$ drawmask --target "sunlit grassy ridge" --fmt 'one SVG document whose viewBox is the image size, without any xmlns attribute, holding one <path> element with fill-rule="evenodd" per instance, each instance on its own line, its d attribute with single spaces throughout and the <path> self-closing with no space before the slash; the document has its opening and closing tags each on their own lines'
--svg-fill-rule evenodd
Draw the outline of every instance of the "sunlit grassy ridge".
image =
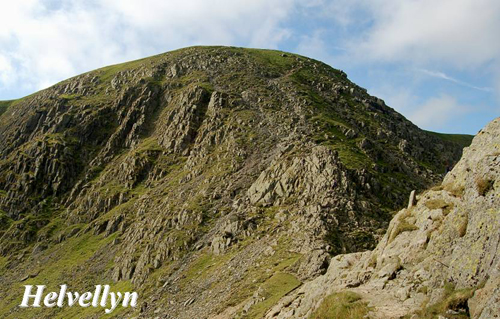
<svg viewBox="0 0 500 319">
<path fill-rule="evenodd" d="M 474 136 L 473 135 L 459 134 L 447 134 L 428 131 L 428 133 L 429 133 L 438 137 L 446 141 L 448 141 L 456 143 L 462 146 L 463 147 L 468 147 L 471 143 Z"/>
</svg>

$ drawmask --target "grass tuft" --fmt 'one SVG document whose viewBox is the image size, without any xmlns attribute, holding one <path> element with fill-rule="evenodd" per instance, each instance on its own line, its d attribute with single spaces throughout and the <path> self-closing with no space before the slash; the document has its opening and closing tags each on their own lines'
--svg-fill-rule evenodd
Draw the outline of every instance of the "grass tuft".
<svg viewBox="0 0 500 319">
<path fill-rule="evenodd" d="M 336 293 L 329 295 L 324 299 L 319 307 L 308 319 L 335 319 L 339 318 L 352 319 L 360 319 L 365 318 L 369 311 L 369 308 L 366 302 L 362 301 L 362 297 L 353 292 L 347 291 L 346 292 Z"/>
<path fill-rule="evenodd" d="M 455 290 L 454 286 L 450 284 L 445 284 L 445 296 L 438 302 L 415 313 L 418 318 L 425 319 L 437 318 L 443 316 L 450 319 L 456 319 L 469 318 L 470 316 L 468 305 L 468 300 L 473 296 L 475 289 L 473 288 Z M 449 313 L 451 309 L 453 314 Z"/>
<path fill-rule="evenodd" d="M 465 216 L 461 216 L 461 220 L 459 222 L 457 229 L 457 231 L 460 237 L 463 237 L 466 233 L 468 225 L 468 214 L 465 214 Z"/>
<path fill-rule="evenodd" d="M 408 223 L 406 220 L 402 220 L 397 224 L 395 228 L 391 233 L 389 240 L 389 243 L 393 241 L 397 236 L 404 232 L 417 230 L 418 228 L 416 225 Z"/>
<path fill-rule="evenodd" d="M 444 190 L 445 190 L 453 195 L 453 196 L 461 198 L 463 195 L 465 191 L 465 186 L 456 186 L 453 184 L 448 184 L 443 186 Z"/>
<path fill-rule="evenodd" d="M 479 176 L 476 180 L 476 189 L 479 195 L 481 196 L 485 196 L 489 191 L 493 189 L 494 181 L 492 180 L 480 177 Z"/>
<path fill-rule="evenodd" d="M 453 208 L 454 208 L 454 204 L 452 203 L 448 203 L 441 199 L 433 199 L 435 200 L 430 200 L 425 203 L 425 205 L 428 209 L 432 210 L 436 209 L 440 209 L 442 210 L 444 215 L 448 215 Z"/>
</svg>

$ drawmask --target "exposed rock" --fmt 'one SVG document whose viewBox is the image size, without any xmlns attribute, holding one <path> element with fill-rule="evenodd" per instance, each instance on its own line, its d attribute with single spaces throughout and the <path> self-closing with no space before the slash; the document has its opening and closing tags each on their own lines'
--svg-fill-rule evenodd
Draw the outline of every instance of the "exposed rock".
<svg viewBox="0 0 500 319">
<path fill-rule="evenodd" d="M 304 318 L 318 306 L 323 298 L 334 292 L 349 289 L 358 293 L 373 307 L 371 318 L 398 318 L 419 311 L 425 311 L 425 307 L 461 296 L 460 302 L 447 302 L 450 308 L 441 314 L 444 318 L 451 314 L 470 313 L 471 318 L 492 318 L 500 316 L 499 298 L 500 240 L 500 186 L 500 118 L 497 118 L 475 137 L 471 146 L 465 149 L 462 159 L 446 177 L 441 188 L 424 192 L 417 203 L 399 212 L 391 222 L 384 237 L 373 251 L 333 257 L 326 274 L 306 283 L 300 290 L 285 298 L 268 313 L 267 318 Z M 478 191 L 478 186 L 485 179 L 491 182 L 487 192 Z"/>
<path fill-rule="evenodd" d="M 407 209 L 411 209 L 416 203 L 416 193 L 414 189 L 410 194 L 408 205 Z"/>
</svg>

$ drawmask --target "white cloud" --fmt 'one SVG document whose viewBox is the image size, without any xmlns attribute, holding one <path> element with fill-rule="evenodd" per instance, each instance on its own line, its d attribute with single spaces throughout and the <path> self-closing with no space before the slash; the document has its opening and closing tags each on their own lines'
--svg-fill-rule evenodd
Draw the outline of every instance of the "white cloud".
<svg viewBox="0 0 500 319">
<path fill-rule="evenodd" d="M 412 111 L 409 114 L 409 119 L 417 125 L 428 129 L 435 130 L 440 128 L 456 119 L 468 111 L 468 108 L 459 104 L 455 98 L 445 94 L 443 94 L 437 97 L 432 97 L 427 100 L 423 104 L 414 106 Z"/>
<path fill-rule="evenodd" d="M 373 59 L 391 61 L 403 61 L 415 63 L 423 63 L 435 61 L 456 66 L 462 68 L 474 67 L 500 59 L 500 42 L 497 37 L 500 32 L 500 2 L 496 0 L 423 0 L 418 1 L 410 0 L 374 0 L 361 2 L 368 7 L 373 21 L 373 27 L 367 31 L 362 41 L 357 40 L 351 43 L 357 51 L 361 48 L 362 53 Z M 359 5 L 359 1 L 355 1 L 355 5 Z"/>
<path fill-rule="evenodd" d="M 445 93 L 439 93 L 435 96 L 430 96 L 424 99 L 418 96 L 411 87 L 399 86 L 394 86 L 386 83 L 381 85 L 374 89 L 370 89 L 368 93 L 385 98 L 386 103 L 403 114 L 411 121 L 418 126 L 428 130 L 442 131 L 446 127 L 454 127 L 453 122 L 463 120 L 465 116 L 472 114 L 476 111 L 478 107 L 463 105 L 454 97 Z"/>
<path fill-rule="evenodd" d="M 325 60 L 329 58 L 328 50 L 326 46 L 324 39 L 323 41 L 324 36 L 324 32 L 321 30 L 317 30 L 311 35 L 305 35 L 301 37 L 297 47 L 296 51 L 300 54 L 307 56 Z"/>
<path fill-rule="evenodd" d="M 15 76 L 15 74 L 12 66 L 9 60 L 6 56 L 0 54 L 0 83 L 5 84 L 3 83 L 8 83 L 12 80 L 10 79 Z"/>
<path fill-rule="evenodd" d="M 296 0 L 279 0 L 271 2 L 266 0 L 240 1 L 222 0 L 207 1 L 203 0 L 176 0 L 166 1 L 144 0 L 140 1 L 120 0 L 87 1 L 83 0 L 55 1 L 31 0 L 19 1 L 0 0 L 0 91 L 26 84 L 32 90 L 42 88 L 76 74 L 102 66 L 142 57 L 190 45 L 205 44 L 228 44 L 275 48 L 282 41 L 290 37 L 290 31 L 281 24 L 287 19 Z"/>
</svg>

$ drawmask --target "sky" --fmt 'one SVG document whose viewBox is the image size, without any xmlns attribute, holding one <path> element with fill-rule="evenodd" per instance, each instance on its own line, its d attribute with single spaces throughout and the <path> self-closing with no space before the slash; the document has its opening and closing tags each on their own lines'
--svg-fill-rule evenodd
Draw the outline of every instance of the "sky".
<svg viewBox="0 0 500 319">
<path fill-rule="evenodd" d="M 136 59 L 184 47 L 196 45 L 227 45 L 284 50 L 317 59 L 346 72 L 350 80 L 367 89 L 370 94 L 379 97 L 421 128 L 440 132 L 474 134 L 500 113 L 500 1 L 496 0 L 228 0 L 65 0 L 0 0 L 0 100 L 16 99 L 50 86 L 69 77 L 104 66 Z"/>
</svg>

